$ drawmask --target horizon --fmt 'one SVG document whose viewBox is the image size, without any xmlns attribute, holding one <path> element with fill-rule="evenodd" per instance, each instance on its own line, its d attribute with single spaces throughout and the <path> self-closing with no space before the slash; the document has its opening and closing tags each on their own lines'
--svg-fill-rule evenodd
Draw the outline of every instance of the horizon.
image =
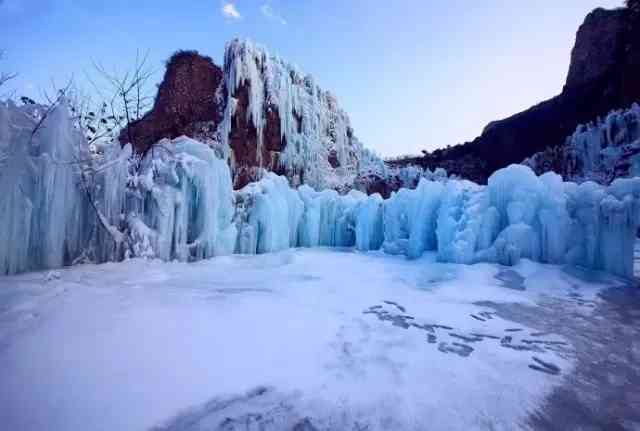
<svg viewBox="0 0 640 431">
<path fill-rule="evenodd" d="M 70 0 L 0 0 L 0 26 L 5 30 L 6 56 L 0 63 L 2 70 L 19 74 L 12 84 L 17 97 L 25 95 L 36 99 L 52 80 L 58 83 L 91 70 L 92 60 L 122 71 L 132 64 L 136 50 L 149 51 L 149 64 L 159 69 L 153 80 L 159 83 L 164 73 L 164 63 L 174 51 L 194 48 L 221 66 L 225 43 L 235 37 L 249 39 L 313 76 L 320 87 L 336 95 L 340 106 L 349 116 L 356 135 L 364 145 L 384 157 L 414 154 L 473 140 L 489 122 L 505 118 L 560 93 L 566 77 L 576 31 L 586 15 L 596 7 L 613 8 L 622 6 L 622 1 L 573 0 L 558 6 L 547 0 L 544 5 L 502 5 L 497 0 L 484 5 L 466 5 L 461 1 L 438 5 L 407 1 L 392 8 L 383 2 L 353 2 L 340 9 L 318 2 L 303 5 L 285 1 L 198 1 L 179 7 L 165 0 L 158 2 L 143 1 L 128 6 L 121 0 L 102 6 Z M 183 24 L 177 32 L 164 31 L 177 21 Z M 132 12 L 127 17 L 115 12 L 121 6 Z M 94 39 L 77 40 L 89 33 Z M 154 4 L 153 14 L 144 10 Z M 150 24 L 139 26 L 140 19 Z"/>
</svg>

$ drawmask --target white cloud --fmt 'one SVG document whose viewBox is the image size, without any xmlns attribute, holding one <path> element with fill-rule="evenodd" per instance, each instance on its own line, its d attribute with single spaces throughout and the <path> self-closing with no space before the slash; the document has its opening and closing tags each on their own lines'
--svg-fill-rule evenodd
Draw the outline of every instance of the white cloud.
<svg viewBox="0 0 640 431">
<path fill-rule="evenodd" d="M 272 8 L 270 4 L 266 3 L 262 5 L 260 9 L 263 15 L 269 19 L 272 20 L 276 21 L 283 25 L 287 25 L 287 21 L 278 13 Z"/>
<path fill-rule="evenodd" d="M 237 9 L 234 3 L 230 2 L 225 2 L 227 3 L 224 3 L 221 9 L 222 14 L 227 18 L 236 20 L 241 19 L 241 15 Z"/>
</svg>

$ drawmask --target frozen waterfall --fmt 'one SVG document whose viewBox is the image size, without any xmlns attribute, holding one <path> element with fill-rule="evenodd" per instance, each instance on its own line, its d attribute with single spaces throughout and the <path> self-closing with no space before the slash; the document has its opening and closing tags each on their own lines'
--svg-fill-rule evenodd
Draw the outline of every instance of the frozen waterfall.
<svg viewBox="0 0 640 431">
<path fill-rule="evenodd" d="M 233 193 L 229 166 L 206 145 L 186 137 L 160 141 L 143 157 L 132 154 L 130 147 L 110 146 L 98 154 L 84 154 L 82 136 L 75 130 L 64 104 L 51 111 L 36 134 L 31 133 L 45 108 L 35 104 L 21 108 L 8 101 L 0 106 L 0 274 L 64 266 L 84 260 L 98 262 L 119 260 L 130 257 L 147 257 L 168 260 L 192 261 L 230 253 L 266 253 L 293 247 L 354 247 L 360 251 L 377 250 L 418 259 L 425 251 L 436 252 L 439 261 L 461 263 L 492 262 L 511 266 L 523 258 L 547 263 L 579 265 L 628 277 L 633 277 L 633 248 L 640 217 L 640 178 L 619 179 L 606 187 L 589 181 L 579 185 L 564 181 L 554 173 L 537 176 L 527 166 L 513 165 L 493 173 L 485 187 L 463 180 L 422 178 L 416 189 L 401 189 L 385 201 L 377 194 L 369 196 L 354 190 L 342 196 L 334 190 L 317 191 L 305 185 L 292 189 L 286 178 L 270 173 L 261 180 Z M 90 185 L 81 180 L 86 159 L 90 159 Z"/>
<path fill-rule="evenodd" d="M 328 190 L 317 192 L 307 187 L 291 189 L 284 178 L 272 174 L 238 192 L 243 207 L 236 220 L 241 237 L 235 251 L 242 253 L 268 252 L 295 246 L 324 246 L 355 247 L 361 251 L 381 249 L 390 254 L 403 254 L 410 258 L 417 258 L 427 251 L 436 251 L 439 261 L 460 263 L 491 262 L 506 265 L 514 265 L 522 258 L 553 264 L 573 264 L 609 272 L 626 277 L 633 276 L 633 245 L 640 215 L 640 178 L 616 180 L 609 188 L 589 182 L 578 185 L 563 180 L 551 172 L 538 177 L 526 166 L 512 165 L 495 173 L 490 177 L 488 186 L 480 186 L 468 181 L 431 181 L 423 179 L 415 190 L 402 189 L 385 201 L 378 195 L 367 196 L 355 191 L 343 196 Z"/>
</svg>

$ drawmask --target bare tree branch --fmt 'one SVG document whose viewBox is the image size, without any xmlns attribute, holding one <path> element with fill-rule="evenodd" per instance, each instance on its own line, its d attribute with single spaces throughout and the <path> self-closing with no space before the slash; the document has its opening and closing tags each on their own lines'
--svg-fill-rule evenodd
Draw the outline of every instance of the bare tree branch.
<svg viewBox="0 0 640 431">
<path fill-rule="evenodd" d="M 101 64 L 94 62 L 94 68 L 102 79 L 108 86 L 112 95 L 109 99 L 114 117 L 116 111 L 122 113 L 116 116 L 119 119 L 124 116 L 121 126 L 126 128 L 127 140 L 131 143 L 136 143 L 136 139 L 135 132 L 130 125 L 141 118 L 151 105 L 152 98 L 147 92 L 146 84 L 156 71 L 148 67 L 148 51 L 142 55 L 137 51 L 134 65 L 132 69 L 126 71 L 122 74 L 107 71 L 105 67 Z M 98 87 L 93 80 L 89 80 L 96 87 Z"/>
<path fill-rule="evenodd" d="M 34 127 L 32 128 L 29 139 L 29 147 L 32 143 L 34 138 L 38 132 L 40 130 L 44 128 L 44 124 L 49 115 L 55 110 L 65 97 L 66 93 L 72 85 L 72 79 L 70 79 L 66 86 L 61 89 L 56 89 L 54 83 L 54 90 L 55 98 L 44 92 L 44 98 L 47 102 L 47 106 L 44 112 L 40 113 L 36 123 Z"/>
<path fill-rule="evenodd" d="M 17 77 L 17 73 L 14 73 L 0 72 L 0 87 L 8 81 Z M 0 61 L 4 56 L 5 52 L 4 50 L 0 50 Z"/>
</svg>

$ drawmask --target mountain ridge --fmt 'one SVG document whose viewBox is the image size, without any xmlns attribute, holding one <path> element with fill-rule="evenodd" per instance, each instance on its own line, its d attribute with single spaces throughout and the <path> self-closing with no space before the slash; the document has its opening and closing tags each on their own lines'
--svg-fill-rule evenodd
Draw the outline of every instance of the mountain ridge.
<svg viewBox="0 0 640 431">
<path fill-rule="evenodd" d="M 581 124 L 586 124 L 617 109 L 627 108 L 640 99 L 640 16 L 633 7 L 608 10 L 599 8 L 589 13 L 577 31 L 566 81 L 561 93 L 530 108 L 503 119 L 491 122 L 486 126 L 480 136 L 469 142 L 431 152 L 424 152 L 423 156 L 392 160 L 391 165 L 398 166 L 414 164 L 427 168 L 444 167 L 449 173 L 483 183 L 492 172 L 509 164 L 519 162 L 546 148 L 560 145 Z"/>
</svg>

